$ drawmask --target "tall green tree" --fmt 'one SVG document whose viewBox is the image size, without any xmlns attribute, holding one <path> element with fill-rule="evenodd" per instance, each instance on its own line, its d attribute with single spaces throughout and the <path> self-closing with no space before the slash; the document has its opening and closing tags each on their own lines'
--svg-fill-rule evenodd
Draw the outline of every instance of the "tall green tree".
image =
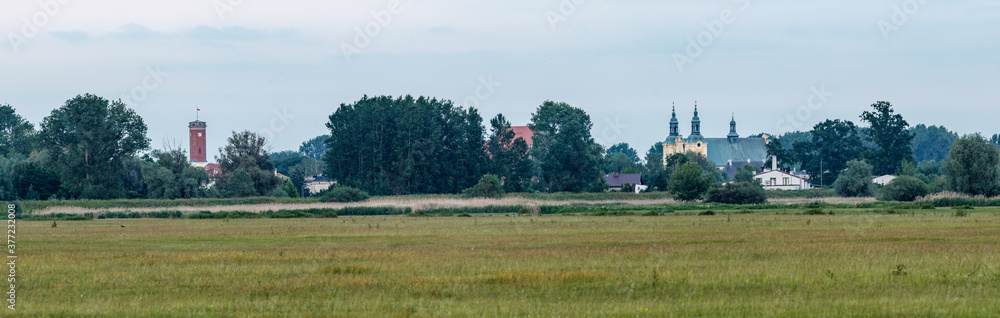
<svg viewBox="0 0 1000 318">
<path fill-rule="evenodd" d="M 277 171 L 279 173 L 288 176 L 296 169 L 300 170 L 307 175 L 317 175 L 322 173 L 324 169 L 323 162 L 311 157 L 305 156 L 298 152 L 294 151 L 281 151 L 283 152 L 271 153 L 269 159 L 269 160 Z"/>
<path fill-rule="evenodd" d="M 911 145 L 915 162 L 934 161 L 940 162 L 946 158 L 952 145 L 959 136 L 955 133 L 942 126 L 927 126 L 922 124 L 918 124 L 909 130 L 914 136 Z"/>
<path fill-rule="evenodd" d="M 322 156 L 329 151 L 329 146 L 328 148 L 327 142 L 331 135 L 322 135 L 313 138 L 307 141 L 303 142 L 299 148 L 299 152 L 303 155 L 307 157 L 311 158 L 315 160 L 322 160 Z"/>
<path fill-rule="evenodd" d="M 957 139 L 951 148 L 950 152 L 942 167 L 947 188 L 952 191 L 974 195 L 995 196 L 1000 194 L 1000 150 L 991 142 L 979 134 L 964 135 Z"/>
<path fill-rule="evenodd" d="M 301 197 L 307 196 L 306 189 L 304 189 L 305 181 L 305 173 L 300 169 L 294 169 L 291 171 L 290 178 L 292 183 L 295 188 L 299 192 Z"/>
<path fill-rule="evenodd" d="M 301 197 L 299 191 L 291 180 L 284 180 L 282 183 L 281 189 L 286 193 L 288 197 L 295 198 Z"/>
<path fill-rule="evenodd" d="M 641 173 L 642 167 L 631 159 L 624 153 L 615 153 L 606 155 L 603 160 L 603 172 L 609 174 L 616 172 L 626 174 L 634 174 Z"/>
<path fill-rule="evenodd" d="M 617 172 L 620 173 L 634 174 L 643 172 L 636 150 L 632 149 L 627 143 L 619 143 L 609 148 L 603 160 L 603 172 L 608 174 Z"/>
<path fill-rule="evenodd" d="M 670 192 L 674 194 L 675 198 L 682 201 L 692 201 L 700 199 L 713 185 L 713 180 L 712 176 L 706 173 L 703 168 L 695 162 L 689 162 L 684 164 L 672 174 L 669 183 Z"/>
<path fill-rule="evenodd" d="M 872 165 L 876 174 L 881 175 L 890 174 L 898 170 L 902 162 L 914 160 L 911 145 L 915 135 L 908 130 L 909 126 L 902 116 L 894 113 L 891 103 L 884 101 L 879 101 L 871 105 L 874 111 L 864 111 L 860 119 L 871 126 L 867 129 L 867 140 L 875 144 L 876 148 L 871 151 L 867 159 Z"/>
<path fill-rule="evenodd" d="M 778 169 L 785 171 L 791 171 L 795 166 L 797 161 L 793 149 L 784 147 L 785 140 L 779 137 L 768 142 L 766 146 L 769 156 L 765 163 L 764 167 L 771 167 L 773 158 L 777 158 L 778 162 Z"/>
<path fill-rule="evenodd" d="M 498 177 L 503 185 L 503 191 L 508 192 L 523 192 L 527 190 L 532 176 L 532 162 L 529 156 L 529 149 L 527 145 L 527 141 L 522 138 L 516 138 L 515 133 L 511 128 L 511 124 L 501 113 L 491 120 L 491 132 L 486 149 L 489 155 L 489 171 Z"/>
<path fill-rule="evenodd" d="M 142 168 L 142 178 L 145 184 L 147 198 L 154 199 L 202 198 L 206 196 L 205 188 L 211 180 L 204 169 L 191 166 L 185 152 L 181 149 L 154 150 L 150 155 L 153 162 L 146 162 Z"/>
<path fill-rule="evenodd" d="M 16 113 L 15 109 L 8 105 L 0 105 L 0 156 L 10 157 L 18 154 L 27 156 L 32 150 L 32 142 L 35 135 L 34 126 L 22 117 Z"/>
<path fill-rule="evenodd" d="M 224 190 L 223 195 L 230 198 L 248 197 L 255 196 L 262 196 L 255 187 L 255 182 L 252 176 L 243 169 L 238 169 L 229 174 L 229 177 L 224 185 Z M 268 194 L 269 194 L 274 191 L 269 191 Z"/>
<path fill-rule="evenodd" d="M 671 174 L 675 172 L 685 164 L 691 162 L 696 163 L 702 168 L 706 175 L 711 176 L 714 183 L 721 183 L 727 181 L 728 176 L 720 170 L 704 155 L 690 151 L 682 154 L 679 153 L 669 156 L 666 161 L 666 168 Z"/>
<path fill-rule="evenodd" d="M 592 123 L 589 116 L 581 109 L 573 107 L 565 103 L 558 103 L 546 100 L 533 114 L 530 128 L 534 131 L 533 154 L 538 161 L 542 172 L 542 179 L 549 192 L 593 192 L 604 191 L 607 187 L 601 169 L 602 147 L 594 141 L 591 135 Z"/>
<path fill-rule="evenodd" d="M 811 181 L 816 184 L 831 185 L 843 170 L 847 168 L 847 163 L 851 160 L 859 159 L 863 151 L 862 139 L 857 128 L 851 121 L 827 120 L 814 126 L 811 135 L 811 140 L 795 142 L 793 149 L 794 155 L 801 167 L 809 173 Z"/>
<path fill-rule="evenodd" d="M 225 185 L 237 170 L 241 170 L 250 177 L 257 196 L 267 196 L 279 185 L 280 179 L 275 175 L 274 166 L 269 160 L 270 152 L 266 138 L 256 133 L 248 131 L 242 132 L 233 132 L 226 145 L 220 149 L 220 155 L 217 159 L 222 171 L 223 186 L 228 189 L 228 185 Z M 243 195 L 242 187 L 238 194 Z"/>
<path fill-rule="evenodd" d="M 640 161 L 637 151 L 631 148 L 628 143 L 619 143 L 610 147 L 607 151 L 607 156 L 610 157 L 617 154 L 623 154 L 630 160 L 637 165 Z"/>
<path fill-rule="evenodd" d="M 650 187 L 650 190 L 663 191 L 668 191 L 669 173 L 663 165 L 663 144 L 658 142 L 658 143 L 653 144 L 647 152 L 645 158 L 645 162 L 643 166 L 643 173 L 642 180 L 644 184 Z"/>
<path fill-rule="evenodd" d="M 141 117 L 120 101 L 110 101 L 94 95 L 86 94 L 70 99 L 62 106 L 54 110 L 41 124 L 41 144 L 48 149 L 52 161 L 58 169 L 65 188 L 70 196 L 78 196 L 85 199 L 105 199 L 126 197 L 123 177 L 119 172 L 124 170 L 124 162 L 149 146 L 149 140 L 146 136 L 147 128 Z"/>
<path fill-rule="evenodd" d="M 21 160 L 14 163 L 11 168 L 10 179 L 17 197 L 22 199 L 29 200 L 48 199 L 59 192 L 61 186 L 61 182 L 57 173 L 38 162 L 27 160 Z M 29 192 L 34 192 L 34 195 L 28 196 Z"/>
<path fill-rule="evenodd" d="M 431 193 L 458 193 L 476 183 L 486 170 L 485 133 L 481 117 L 475 108 L 464 109 L 456 106 L 450 101 L 424 97 L 415 98 L 411 96 L 395 98 L 389 96 L 365 97 L 351 105 L 343 104 L 330 117 L 326 127 L 332 131 L 327 143 L 330 149 L 323 158 L 326 164 L 327 175 L 350 187 L 355 187 L 376 195 Z"/>
</svg>

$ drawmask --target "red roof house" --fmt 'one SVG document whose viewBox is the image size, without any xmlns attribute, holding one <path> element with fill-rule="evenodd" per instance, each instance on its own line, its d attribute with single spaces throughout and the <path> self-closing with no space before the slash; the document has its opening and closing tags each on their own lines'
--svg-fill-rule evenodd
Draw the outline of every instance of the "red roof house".
<svg viewBox="0 0 1000 318">
<path fill-rule="evenodd" d="M 525 126 L 512 126 L 511 128 L 515 134 L 515 139 L 520 138 L 524 139 L 528 146 L 528 148 L 531 148 L 533 144 L 533 131 L 529 127 Z"/>
</svg>

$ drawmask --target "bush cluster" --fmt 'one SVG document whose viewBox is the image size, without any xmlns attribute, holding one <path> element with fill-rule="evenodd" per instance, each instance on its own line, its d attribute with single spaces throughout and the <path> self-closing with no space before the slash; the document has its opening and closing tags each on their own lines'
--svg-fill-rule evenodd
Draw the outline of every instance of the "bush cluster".
<svg viewBox="0 0 1000 318">
<path fill-rule="evenodd" d="M 749 182 L 734 182 L 723 185 L 716 186 L 707 192 L 705 202 L 711 202 L 729 204 L 762 204 L 767 202 L 767 193 L 760 185 Z"/>
<path fill-rule="evenodd" d="M 504 191 L 501 182 L 497 176 L 492 174 L 486 174 L 481 178 L 477 184 L 472 187 L 468 188 L 463 191 L 463 195 L 466 197 L 491 198 L 500 198 L 504 196 Z"/>
<path fill-rule="evenodd" d="M 878 191 L 878 199 L 884 201 L 913 201 L 920 197 L 927 195 L 930 190 L 928 186 L 922 181 L 914 177 L 908 176 L 901 176 L 894 179 L 884 187 Z"/>
<path fill-rule="evenodd" d="M 852 160 L 847 163 L 847 170 L 841 173 L 834 183 L 833 187 L 839 196 L 848 197 L 869 197 L 874 194 L 875 186 L 871 179 L 873 167 L 862 161 Z"/>
<path fill-rule="evenodd" d="M 338 186 L 325 193 L 320 199 L 321 202 L 359 202 L 367 200 L 370 197 L 368 193 L 355 188 L 343 186 Z"/>
</svg>

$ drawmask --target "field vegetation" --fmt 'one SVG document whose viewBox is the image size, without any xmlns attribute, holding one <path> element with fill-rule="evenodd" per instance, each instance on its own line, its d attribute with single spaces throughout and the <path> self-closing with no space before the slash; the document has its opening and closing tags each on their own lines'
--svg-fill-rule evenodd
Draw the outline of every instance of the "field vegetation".
<svg viewBox="0 0 1000 318">
<path fill-rule="evenodd" d="M 656 211 L 617 207 L 582 206 L 552 213 L 477 214 L 455 213 L 455 217 L 357 216 L 299 219 L 244 219 L 240 218 L 55 221 L 19 221 L 21 301 L 19 311 L 22 316 L 255 316 L 336 317 L 631 316 L 654 317 L 671 316 L 990 316 L 1000 311 L 1000 254 L 995 253 L 1000 245 L 1000 209 L 984 207 L 956 209 L 914 204 L 851 207 L 817 203 L 795 208 L 762 208 L 686 205 Z"/>
</svg>

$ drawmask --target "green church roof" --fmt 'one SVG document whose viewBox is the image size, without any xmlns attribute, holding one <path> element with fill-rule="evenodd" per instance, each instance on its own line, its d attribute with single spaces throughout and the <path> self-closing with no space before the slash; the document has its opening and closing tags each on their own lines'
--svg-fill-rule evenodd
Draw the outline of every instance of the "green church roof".
<svg viewBox="0 0 1000 318">
<path fill-rule="evenodd" d="M 765 161 L 768 155 L 765 140 L 762 138 L 737 138 L 732 144 L 728 138 L 703 138 L 702 141 L 708 145 L 708 150 L 707 158 L 717 166 L 726 166 L 731 159 L 734 162 L 746 162 L 748 159 L 752 161 Z"/>
</svg>

